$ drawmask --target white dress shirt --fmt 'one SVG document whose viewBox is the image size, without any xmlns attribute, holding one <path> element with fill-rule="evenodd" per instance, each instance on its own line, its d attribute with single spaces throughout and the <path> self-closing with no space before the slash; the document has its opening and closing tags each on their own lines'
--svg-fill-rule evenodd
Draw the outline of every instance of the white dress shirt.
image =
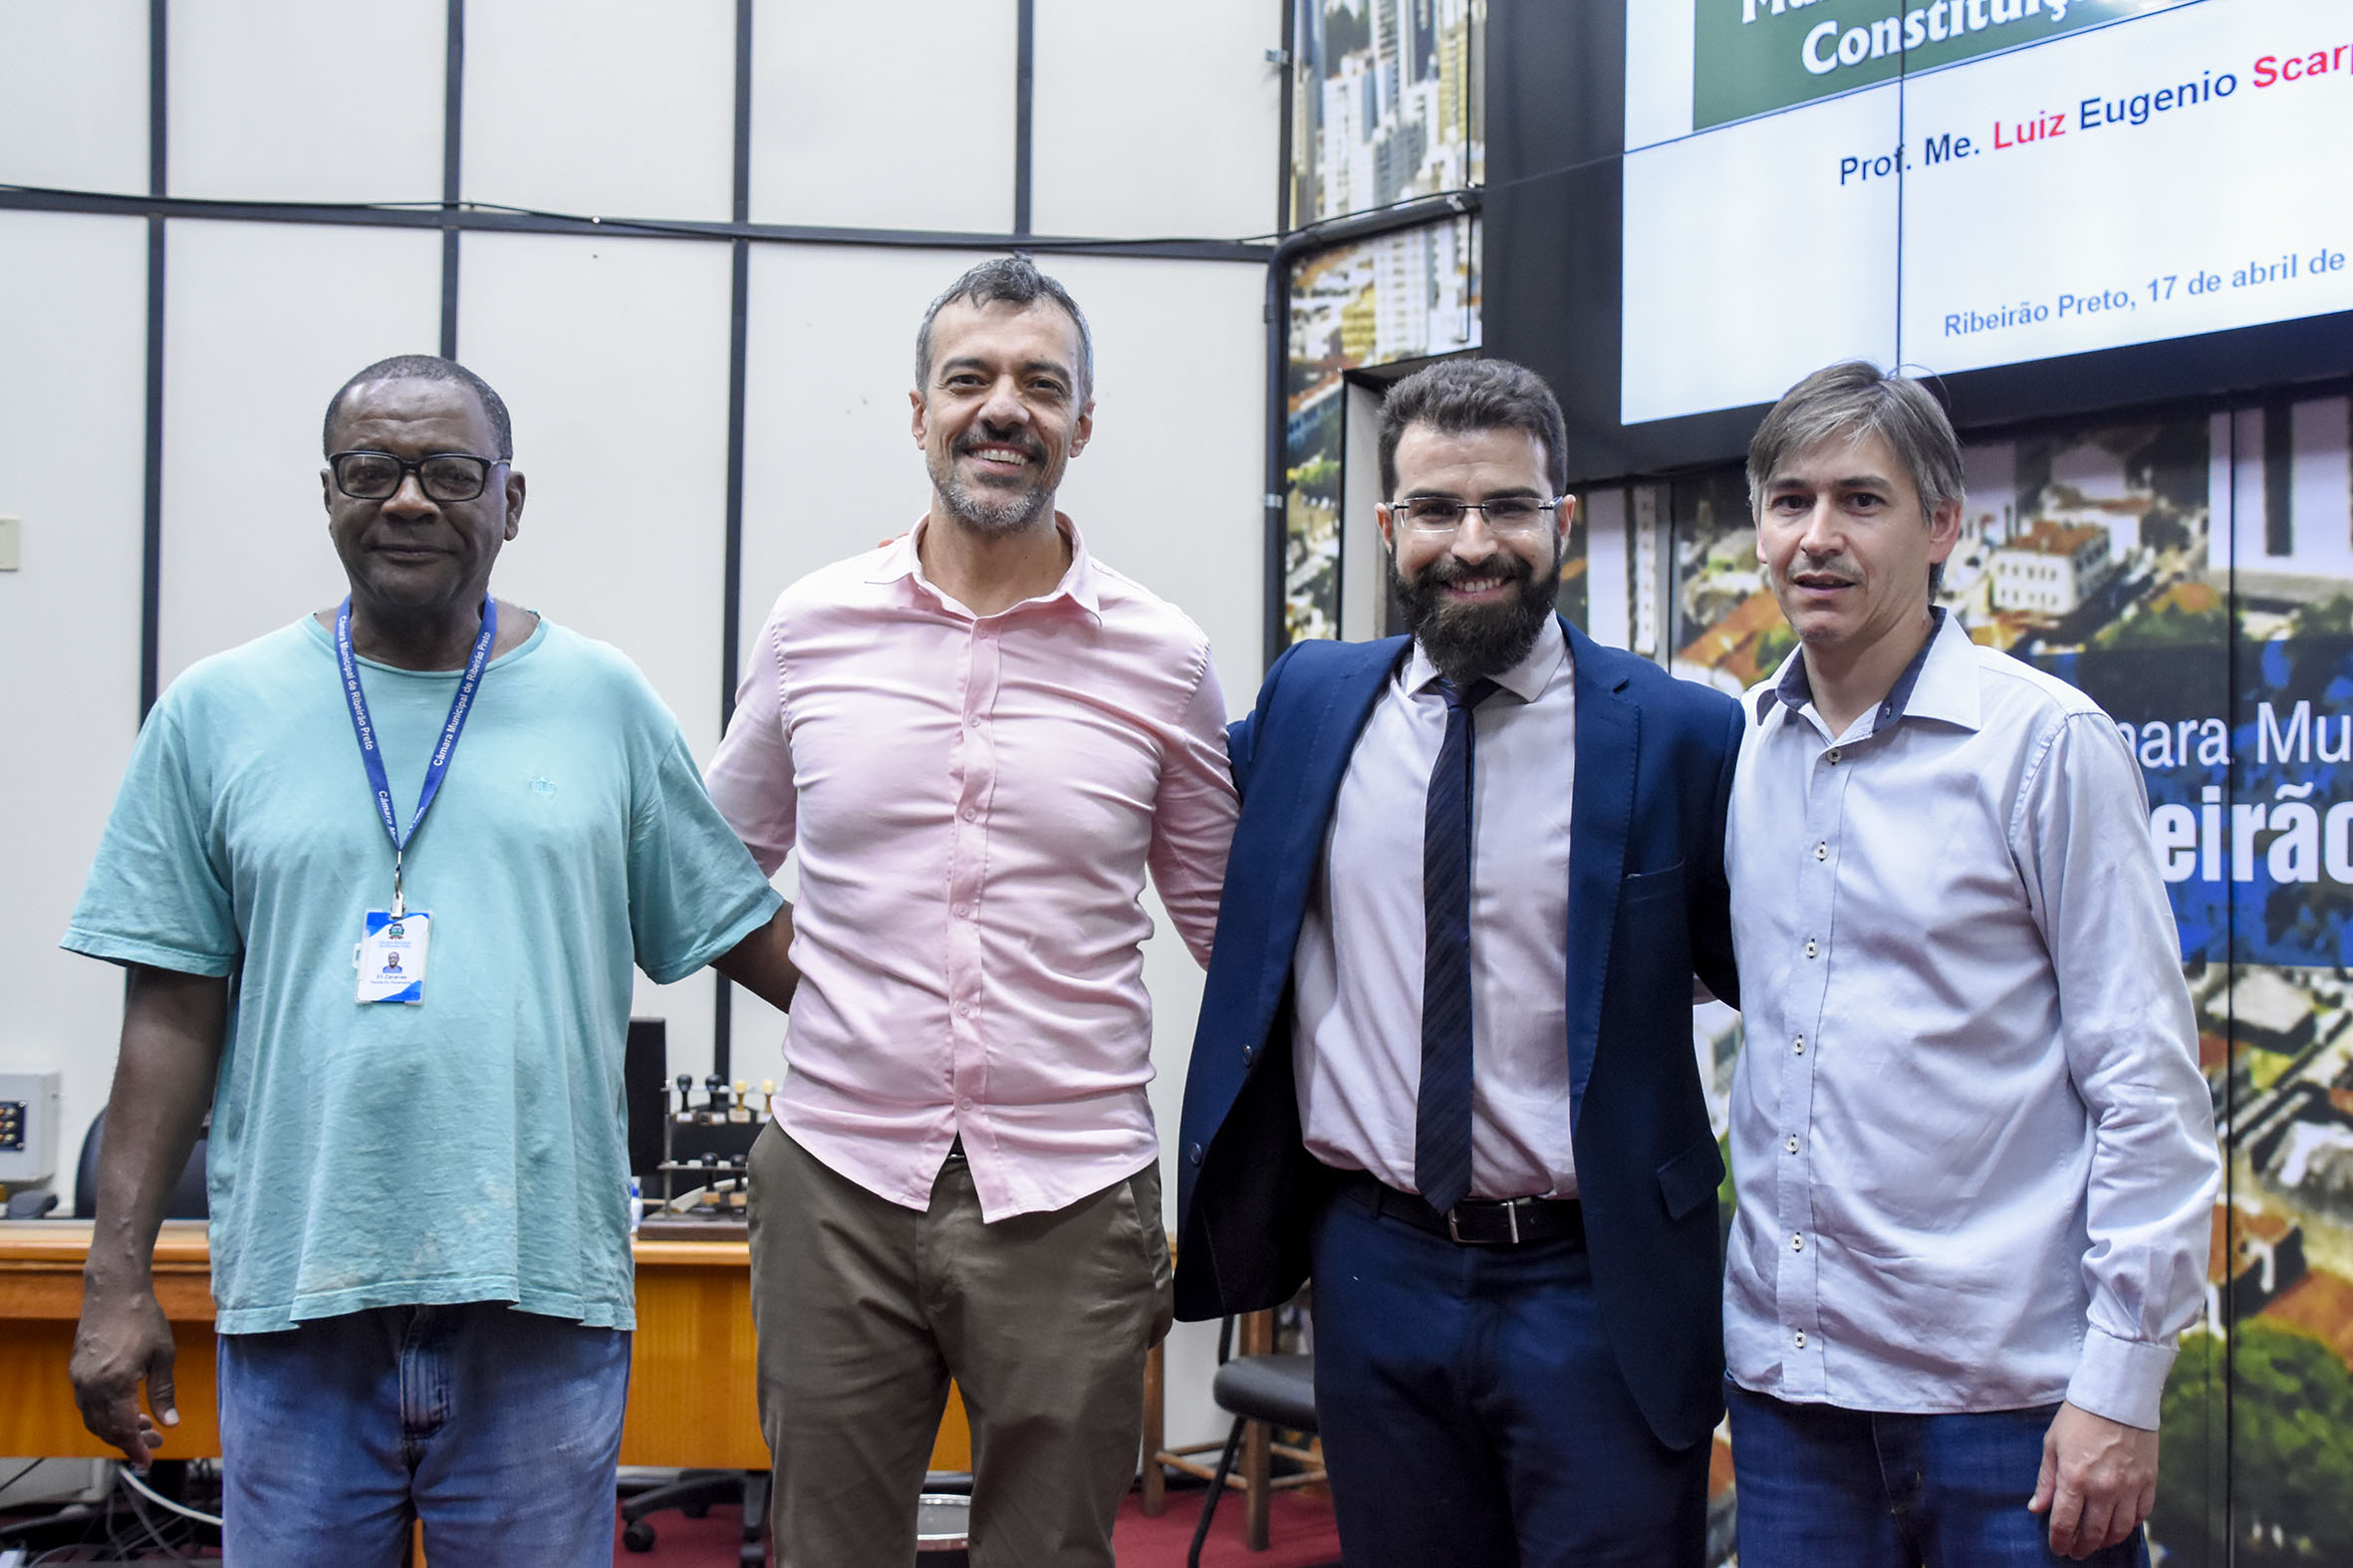
<svg viewBox="0 0 2353 1568">
<path fill-rule="evenodd" d="M 1294 953 L 1295 1081 L 1306 1150 L 1328 1166 L 1366 1171 L 1393 1187 L 1414 1191 L 1425 942 L 1423 847 L 1428 786 L 1448 718 L 1435 668 L 1419 645 L 1377 702 L 1356 744 L 1342 784 Z M 1480 1196 L 1575 1195 L 1566 1031 L 1567 899 L 1575 728 L 1574 671 L 1560 624 L 1549 619 L 1527 656 L 1494 678 L 1500 688 L 1474 710 L 1470 945 L 1474 1061 L 1471 1193 Z"/>
<path fill-rule="evenodd" d="M 1907 1413 L 1993 1411 L 2068 1401 L 2099 1416 L 2153 1430 L 2178 1335 L 2201 1311 L 2220 1162 L 2173 917 L 2150 839 L 2142 774 L 2105 713 L 2079 690 L 1968 639 L 1943 612 L 1928 644 L 1885 701 L 1834 737 L 1812 704 L 1800 652 L 1744 700 L 1749 723 L 1733 789 L 1727 857 L 1746 1036 L 1730 1104 L 1730 1150 L 1740 1200 L 1728 1264 L 1725 1335 L 1729 1373 L 1742 1387 L 1792 1402 Z"/>
</svg>

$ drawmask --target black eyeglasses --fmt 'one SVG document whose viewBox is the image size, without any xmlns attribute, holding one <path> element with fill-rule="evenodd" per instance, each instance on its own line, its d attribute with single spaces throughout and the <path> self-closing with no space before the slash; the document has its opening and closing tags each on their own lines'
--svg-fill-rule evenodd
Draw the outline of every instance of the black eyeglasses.
<svg viewBox="0 0 2353 1568">
<path fill-rule="evenodd" d="M 1392 515 L 1401 515 L 1407 526 L 1416 532 L 1435 535 L 1451 533 L 1458 528 L 1469 510 L 1479 511 L 1489 534 L 1514 535 L 1536 532 L 1545 513 L 1554 511 L 1560 502 L 1525 496 L 1493 498 L 1484 502 L 1471 502 L 1452 497 L 1419 496 L 1391 506 Z"/>
<path fill-rule="evenodd" d="M 485 489 L 490 469 L 506 459 L 486 459 L 462 453 L 435 453 L 410 462 L 386 452 L 361 450 L 333 453 L 329 460 L 337 488 L 354 499 L 389 499 L 398 491 L 407 473 L 415 473 L 424 496 L 438 502 L 460 502 L 478 498 Z"/>
</svg>

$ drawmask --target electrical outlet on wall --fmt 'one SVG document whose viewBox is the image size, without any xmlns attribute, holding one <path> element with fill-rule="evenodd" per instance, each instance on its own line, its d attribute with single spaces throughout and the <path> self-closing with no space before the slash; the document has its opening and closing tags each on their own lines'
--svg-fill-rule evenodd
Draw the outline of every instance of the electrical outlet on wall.
<svg viewBox="0 0 2353 1568">
<path fill-rule="evenodd" d="M 55 1173 L 62 1074 L 52 1070 L 34 1073 L 0 1073 L 0 1183 L 22 1185 L 46 1180 Z"/>
</svg>

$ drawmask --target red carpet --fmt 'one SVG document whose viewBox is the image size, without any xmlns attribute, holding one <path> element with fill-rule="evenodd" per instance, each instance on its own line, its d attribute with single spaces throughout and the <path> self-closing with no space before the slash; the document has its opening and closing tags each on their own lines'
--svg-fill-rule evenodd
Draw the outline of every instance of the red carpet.
<svg viewBox="0 0 2353 1568">
<path fill-rule="evenodd" d="M 1280 1491 L 1272 1499 L 1269 1550 L 1253 1553 L 1242 1544 L 1246 1509 L 1238 1491 L 1222 1502 L 1201 1558 L 1204 1568 L 1300 1568 L 1338 1561 L 1337 1532 L 1328 1503 Z M 654 1551 L 637 1555 L 622 1548 L 616 1523 L 616 1568 L 735 1568 L 738 1510 L 723 1505 L 696 1521 L 670 1511 L 652 1518 L 657 1537 Z M 1119 1568 L 1181 1568 L 1196 1520 L 1202 1492 L 1190 1490 L 1171 1493 L 1167 1511 L 1158 1519 L 1143 1517 L 1133 1493 L 1124 1501 L 1114 1535 Z"/>
</svg>

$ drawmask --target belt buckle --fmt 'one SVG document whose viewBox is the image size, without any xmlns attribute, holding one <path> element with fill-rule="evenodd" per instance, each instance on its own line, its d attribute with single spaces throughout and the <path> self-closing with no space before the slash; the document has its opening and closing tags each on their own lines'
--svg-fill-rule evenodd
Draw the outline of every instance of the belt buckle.
<svg viewBox="0 0 2353 1568">
<path fill-rule="evenodd" d="M 1448 1238 L 1458 1245 L 1518 1244 L 1521 1240 L 1518 1216 L 1523 1199 L 1501 1200 L 1498 1205 L 1506 1215 L 1509 1233 L 1506 1238 L 1465 1237 L 1460 1233 L 1458 1218 L 1459 1206 L 1446 1211 L 1445 1218 Z"/>
</svg>

